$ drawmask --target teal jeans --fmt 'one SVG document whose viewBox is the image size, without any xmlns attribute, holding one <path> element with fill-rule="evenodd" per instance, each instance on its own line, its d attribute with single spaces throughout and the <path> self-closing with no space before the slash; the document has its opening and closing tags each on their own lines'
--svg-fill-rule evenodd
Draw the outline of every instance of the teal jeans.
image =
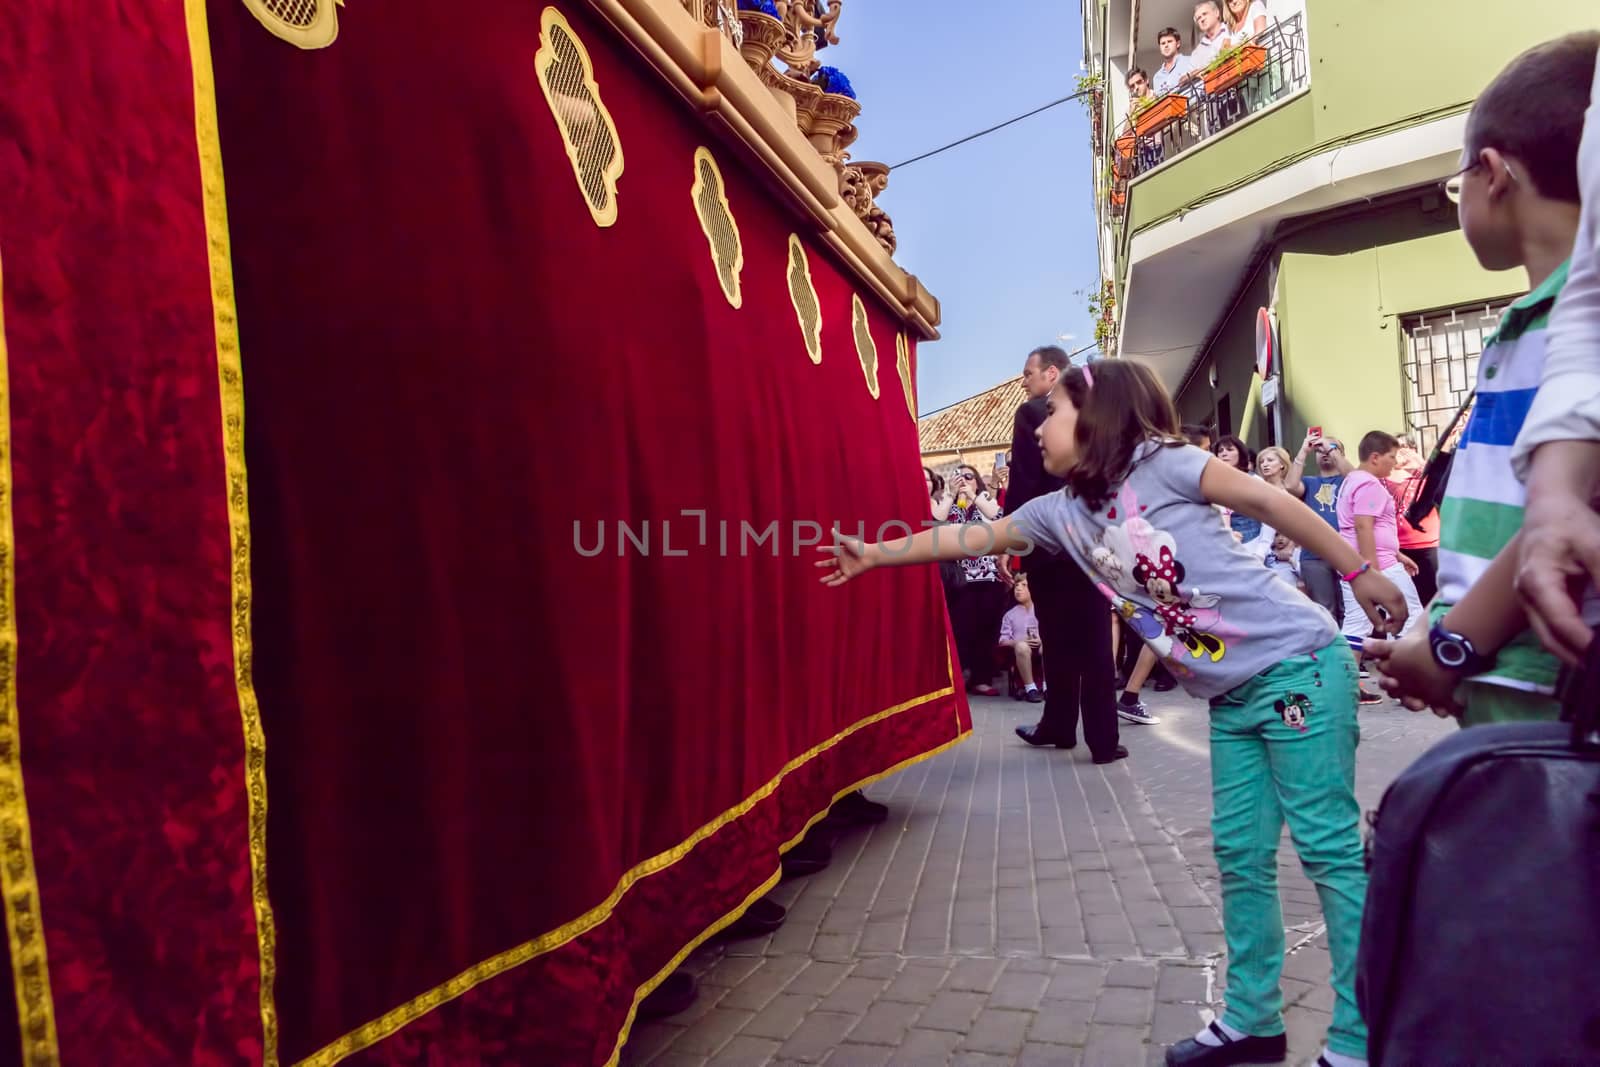
<svg viewBox="0 0 1600 1067">
<path fill-rule="evenodd" d="M 1285 819 L 1305 873 L 1316 887 L 1327 927 L 1335 1002 L 1327 1045 L 1335 1052 L 1365 1059 L 1367 1033 L 1354 999 L 1353 985 L 1367 880 L 1354 786 L 1355 754 L 1359 738 L 1357 665 L 1342 637 L 1318 652 L 1287 659 L 1210 703 L 1214 851 L 1220 871 L 1228 962 L 1225 1023 L 1252 1036 L 1273 1036 L 1283 1032 L 1281 982 L 1285 937 L 1278 892 L 1276 856 Z"/>
</svg>

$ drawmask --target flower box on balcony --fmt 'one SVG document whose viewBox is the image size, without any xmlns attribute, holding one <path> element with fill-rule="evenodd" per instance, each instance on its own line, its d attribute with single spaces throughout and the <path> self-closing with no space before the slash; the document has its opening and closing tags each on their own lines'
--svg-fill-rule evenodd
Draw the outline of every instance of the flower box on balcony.
<svg viewBox="0 0 1600 1067">
<path fill-rule="evenodd" d="M 1158 133 L 1184 118 L 1187 114 L 1188 104 L 1187 98 L 1180 94 L 1167 94 L 1134 114 L 1134 131 L 1137 136 L 1146 136 Z"/>
<path fill-rule="evenodd" d="M 1207 70 L 1204 76 L 1204 85 L 1207 95 L 1215 95 L 1233 87 L 1245 78 L 1264 69 L 1268 58 L 1267 48 L 1259 45 L 1247 44 L 1225 54 Z"/>
<path fill-rule="evenodd" d="M 1128 132 L 1118 137 L 1114 143 L 1117 155 L 1124 160 L 1131 160 L 1136 147 L 1136 137 L 1134 133 Z"/>
</svg>

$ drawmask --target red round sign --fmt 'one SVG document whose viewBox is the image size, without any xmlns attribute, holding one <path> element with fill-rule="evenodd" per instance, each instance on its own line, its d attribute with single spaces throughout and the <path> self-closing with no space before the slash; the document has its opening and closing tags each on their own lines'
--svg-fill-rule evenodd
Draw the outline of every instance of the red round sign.
<svg viewBox="0 0 1600 1067">
<path fill-rule="evenodd" d="M 1256 371 L 1265 382 L 1277 370 L 1277 342 L 1275 330 L 1270 311 L 1266 306 L 1258 309 L 1256 328 Z"/>
</svg>

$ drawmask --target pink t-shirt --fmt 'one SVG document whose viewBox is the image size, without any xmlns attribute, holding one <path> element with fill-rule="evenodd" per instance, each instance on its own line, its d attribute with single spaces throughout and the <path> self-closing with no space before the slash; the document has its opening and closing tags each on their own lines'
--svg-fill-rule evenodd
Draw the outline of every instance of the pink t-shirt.
<svg viewBox="0 0 1600 1067">
<path fill-rule="evenodd" d="M 1357 469 L 1346 476 L 1340 490 L 1336 506 L 1339 530 L 1346 542 L 1359 551 L 1354 519 L 1358 516 L 1369 516 L 1373 518 L 1377 554 L 1380 569 L 1387 569 L 1397 564 L 1399 548 L 1397 514 L 1394 500 L 1383 484 L 1373 474 Z"/>
</svg>

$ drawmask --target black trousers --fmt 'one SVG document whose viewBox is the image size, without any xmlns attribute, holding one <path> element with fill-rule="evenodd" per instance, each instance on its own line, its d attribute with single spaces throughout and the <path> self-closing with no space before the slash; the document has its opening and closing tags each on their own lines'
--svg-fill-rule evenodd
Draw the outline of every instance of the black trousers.
<svg viewBox="0 0 1600 1067">
<path fill-rule="evenodd" d="M 1419 572 L 1413 579 L 1421 603 L 1426 608 L 1437 593 L 1438 548 L 1402 549 L 1403 553 L 1408 556 L 1417 564 Z"/>
<path fill-rule="evenodd" d="M 1081 714 L 1084 737 L 1093 756 L 1110 755 L 1120 742 L 1115 704 L 1114 669 L 1111 647 L 1111 617 L 1108 603 L 1077 565 L 1069 560 L 1033 555 L 1024 560 L 1040 631 L 1048 690 L 1040 726 L 1048 736 L 1075 741 Z"/>
<path fill-rule="evenodd" d="M 998 580 L 991 581 L 968 582 L 951 590 L 947 599 L 960 667 L 970 673 L 970 685 L 989 684 L 996 675 L 995 651 L 1001 622 L 1012 601 L 1008 587 Z"/>
</svg>

